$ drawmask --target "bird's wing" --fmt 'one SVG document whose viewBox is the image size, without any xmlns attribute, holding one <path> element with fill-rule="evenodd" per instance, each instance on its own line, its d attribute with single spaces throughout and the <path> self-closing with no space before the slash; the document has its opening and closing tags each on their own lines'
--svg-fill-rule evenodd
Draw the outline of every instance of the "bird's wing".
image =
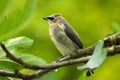
<svg viewBox="0 0 120 80">
<path fill-rule="evenodd" d="M 64 27 L 64 30 L 66 34 L 69 38 L 71 40 L 72 40 L 75 45 L 77 45 L 78 48 L 82 49 L 83 47 L 83 45 L 78 36 L 72 28 L 67 24 L 62 24 L 67 27 Z"/>
</svg>

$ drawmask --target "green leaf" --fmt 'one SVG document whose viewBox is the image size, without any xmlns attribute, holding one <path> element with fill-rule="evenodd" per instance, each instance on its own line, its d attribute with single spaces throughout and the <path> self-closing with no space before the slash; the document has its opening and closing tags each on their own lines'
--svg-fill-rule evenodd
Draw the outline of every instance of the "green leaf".
<svg viewBox="0 0 120 80">
<path fill-rule="evenodd" d="M 50 72 L 43 76 L 39 78 L 39 77 L 35 79 L 32 80 L 56 80 L 56 75 L 55 71 L 51 71 L 53 72 Z"/>
<path fill-rule="evenodd" d="M 21 59 L 25 62 L 29 64 L 39 65 L 40 64 L 46 64 L 46 62 L 42 59 L 31 54 L 27 54 L 19 53 L 20 54 L 16 53 L 13 53 L 14 56 Z"/>
<path fill-rule="evenodd" d="M 0 80 L 22 80 L 22 79 L 10 77 L 6 77 L 0 76 Z"/>
<path fill-rule="evenodd" d="M 33 40 L 27 37 L 23 36 L 21 37 L 19 37 L 8 40 L 4 42 L 3 42 L 7 48 L 10 48 L 10 51 L 15 51 L 16 50 L 28 48 L 33 44 Z"/>
<path fill-rule="evenodd" d="M 0 0 L 0 15 L 4 13 L 5 11 L 5 9 L 6 11 L 8 7 L 12 0 Z"/>
<path fill-rule="evenodd" d="M 22 79 L 10 77 L 6 77 L 0 76 L 0 80 L 22 80 Z"/>
<path fill-rule="evenodd" d="M 33 43 L 33 40 L 27 37 L 23 36 L 21 37 L 19 37 L 8 40 L 3 42 L 7 48 L 11 53 L 15 52 L 16 50 L 29 48 Z M 5 55 L 5 54 L 1 48 L 0 49 L 0 57 L 4 57 Z"/>
<path fill-rule="evenodd" d="M 13 80 L 23 80 L 19 78 L 7 77 L 8 79 Z"/>
<path fill-rule="evenodd" d="M 17 7 L 15 11 L 14 9 L 15 8 L 10 6 L 13 6 L 13 4 L 8 6 L 8 7 L 11 7 L 10 10 L 7 9 L 9 8 L 4 8 L 8 10 L 6 10 L 6 13 L 2 14 L 0 17 L 0 41 L 2 41 L 6 39 L 7 37 L 7 39 L 12 36 L 24 29 L 26 27 L 27 27 L 28 24 L 31 18 L 31 16 L 34 11 L 36 6 L 37 0 L 27 0 L 26 3 L 26 5 L 22 8 L 24 9 L 20 9 L 20 5 L 18 6 Z M 7 2 L 8 1 L 4 2 L 6 5 L 5 7 L 7 6 Z M 14 1 L 13 3 L 15 4 Z M 15 1 L 17 0 L 13 0 Z M 2 10 L 3 12 L 3 9 Z M 13 10 L 13 13 L 12 11 Z"/>
<path fill-rule="evenodd" d="M 94 69 L 100 66 L 104 61 L 107 55 L 107 51 L 102 49 L 104 42 L 105 41 L 100 41 L 95 47 L 95 49 L 91 58 L 85 65 L 81 66 L 78 67 L 79 70 L 90 69 Z"/>
<path fill-rule="evenodd" d="M 113 23 L 112 23 L 111 27 L 114 31 L 119 32 L 120 32 L 120 24 L 119 24 L 115 22 Z"/>
<path fill-rule="evenodd" d="M 7 77 L 0 76 L 0 80 L 13 80 Z"/>
<path fill-rule="evenodd" d="M 0 70 L 5 70 L 12 71 L 24 69 L 23 68 L 21 65 L 9 60 L 4 59 L 0 59 Z"/>
</svg>

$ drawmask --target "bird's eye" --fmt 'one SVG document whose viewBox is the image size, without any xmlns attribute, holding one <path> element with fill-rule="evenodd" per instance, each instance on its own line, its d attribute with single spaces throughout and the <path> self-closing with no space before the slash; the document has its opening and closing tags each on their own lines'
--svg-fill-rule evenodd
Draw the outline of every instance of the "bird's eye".
<svg viewBox="0 0 120 80">
<path fill-rule="evenodd" d="M 49 20 L 53 20 L 55 18 L 52 17 L 48 17 Z"/>
</svg>

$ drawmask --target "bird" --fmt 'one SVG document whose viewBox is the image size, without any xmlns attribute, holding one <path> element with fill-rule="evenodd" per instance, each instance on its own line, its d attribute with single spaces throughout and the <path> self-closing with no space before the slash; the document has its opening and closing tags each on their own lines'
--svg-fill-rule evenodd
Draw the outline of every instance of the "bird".
<svg viewBox="0 0 120 80">
<path fill-rule="evenodd" d="M 49 16 L 42 18 L 45 20 L 49 23 L 49 31 L 51 39 L 55 45 L 56 47 L 60 52 L 63 56 L 64 56 L 75 53 L 77 51 L 79 50 L 77 49 L 83 49 L 83 45 L 80 39 L 78 34 L 73 28 L 67 21 L 64 17 L 61 16 L 61 14 L 53 14 Z"/>
<path fill-rule="evenodd" d="M 66 19 L 59 14 L 53 14 L 49 16 L 42 18 L 47 21 L 48 21 L 49 25 L 49 31 L 51 38 L 51 39 L 57 48 L 61 53 L 63 56 L 68 56 L 66 55 L 77 53 L 77 52 L 79 49 L 83 49 L 83 45 L 80 39 L 78 34 L 72 26 L 68 23 Z M 91 76 L 91 73 L 94 74 L 93 70 L 87 70 L 86 72 L 86 76 Z M 59 62 L 58 60 L 57 62 Z"/>
</svg>

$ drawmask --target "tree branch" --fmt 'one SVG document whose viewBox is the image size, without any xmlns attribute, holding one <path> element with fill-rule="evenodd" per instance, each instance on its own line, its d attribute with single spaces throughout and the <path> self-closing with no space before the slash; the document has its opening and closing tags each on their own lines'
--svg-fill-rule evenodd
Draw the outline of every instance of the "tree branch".
<svg viewBox="0 0 120 80">
<path fill-rule="evenodd" d="M 0 75 L 2 76 L 6 76 L 20 78 L 24 80 L 28 80 L 38 77 L 40 77 L 51 71 L 60 67 L 71 65 L 79 63 L 85 63 L 90 59 L 93 52 L 96 44 L 93 45 L 87 48 L 78 50 L 79 51 L 75 53 L 77 54 L 69 55 L 68 55 L 59 60 L 59 61 L 57 60 L 50 64 L 46 65 L 30 65 L 21 60 L 22 59 L 17 58 L 8 51 L 4 44 L 1 43 L 0 45 L 3 50 L 6 54 L 7 57 L 13 61 L 22 65 L 23 67 L 31 69 L 38 70 L 38 71 L 32 74 L 27 74 L 21 73 L 18 71 L 12 72 L 0 70 Z M 104 41 L 104 46 L 105 48 L 108 47 L 107 50 L 108 55 L 106 56 L 112 56 L 120 53 L 120 33 L 115 33 L 117 34 L 114 34 L 103 39 Z M 111 45 L 113 47 L 110 47 Z M 57 61 L 59 62 L 56 62 Z"/>
<path fill-rule="evenodd" d="M 25 80 L 29 80 L 35 78 L 40 77 L 49 72 L 57 68 L 64 66 L 66 66 L 78 63 L 83 63 L 87 62 L 90 58 L 92 56 L 86 56 L 88 57 L 84 57 L 77 59 L 70 60 L 61 62 L 60 63 L 56 63 L 44 66 L 45 68 L 49 68 L 47 69 L 46 69 L 39 71 L 35 72 L 37 73 L 29 74 L 25 74 L 18 71 L 10 72 L 11 71 L 0 70 L 0 75 L 2 76 L 6 76 L 20 78 Z"/>
<path fill-rule="evenodd" d="M 92 54 L 93 52 L 96 45 L 96 44 L 93 45 L 87 48 L 83 49 L 79 49 L 77 53 L 72 55 L 68 55 L 61 59 L 60 61 L 62 61 L 75 58 L 79 58 L 83 56 L 93 55 Z M 104 49 L 105 47 L 109 47 L 115 45 L 113 46 L 118 45 L 120 45 L 120 33 L 118 32 L 114 34 L 103 39 L 104 43 L 104 47 L 103 45 Z M 108 50 L 108 55 L 110 55 L 109 51 Z M 119 49 L 117 49 L 117 52 L 119 52 Z M 114 55 L 116 53 L 110 53 Z M 116 50 L 116 49 L 115 48 L 115 50 Z"/>
</svg>

